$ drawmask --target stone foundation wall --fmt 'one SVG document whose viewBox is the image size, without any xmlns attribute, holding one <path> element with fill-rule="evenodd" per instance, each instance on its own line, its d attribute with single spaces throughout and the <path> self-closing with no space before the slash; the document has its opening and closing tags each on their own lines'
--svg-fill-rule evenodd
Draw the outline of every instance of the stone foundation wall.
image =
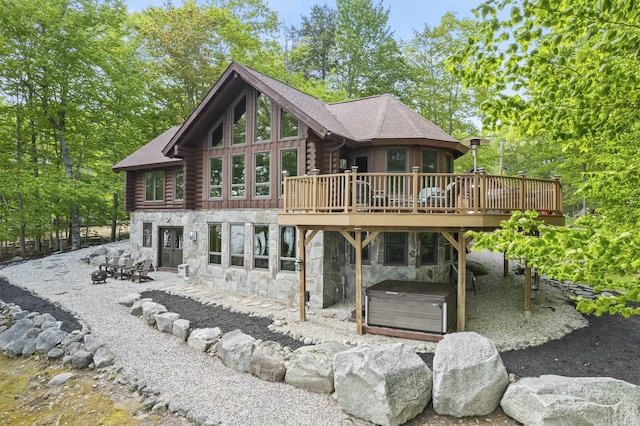
<svg viewBox="0 0 640 426">
<path fill-rule="evenodd" d="M 236 210 L 202 211 L 136 211 L 131 214 L 130 238 L 132 255 L 135 259 L 150 258 L 158 265 L 159 242 L 159 229 L 166 227 L 182 227 L 184 236 L 183 251 L 184 263 L 189 264 L 189 280 L 194 283 L 209 286 L 216 291 L 258 295 L 288 302 L 293 306 L 299 303 L 299 273 L 295 271 L 280 271 L 280 228 L 276 223 L 279 210 Z M 310 293 L 310 304 L 315 307 L 327 307 L 343 299 L 343 290 L 348 300 L 355 300 L 355 265 L 351 263 L 349 244 L 339 232 L 319 232 L 307 246 L 306 261 L 307 289 Z M 370 243 L 370 264 L 363 264 L 362 276 L 364 288 L 386 279 L 435 282 L 448 282 L 451 262 L 445 262 L 445 251 L 451 249 L 444 238 L 439 238 L 438 253 L 439 265 L 416 266 L 418 254 L 417 234 L 410 232 L 408 240 L 408 264 L 404 266 L 384 266 L 384 235 L 380 235 Z M 269 269 L 254 268 L 254 225 L 268 226 Z M 244 225 L 244 267 L 230 265 L 230 234 L 231 224 Z M 222 265 L 209 264 L 209 225 L 219 223 L 222 227 Z M 143 247 L 143 223 L 152 223 L 152 247 Z M 196 233 L 195 241 L 188 238 L 191 231 Z M 292 257 L 299 257 L 298 250 Z"/>
</svg>

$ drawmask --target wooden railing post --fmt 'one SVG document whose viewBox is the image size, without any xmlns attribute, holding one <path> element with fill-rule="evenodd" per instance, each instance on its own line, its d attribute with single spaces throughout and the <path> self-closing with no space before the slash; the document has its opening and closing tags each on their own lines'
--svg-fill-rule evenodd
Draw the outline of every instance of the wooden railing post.
<svg viewBox="0 0 640 426">
<path fill-rule="evenodd" d="M 288 171 L 284 170 L 282 172 L 283 187 L 282 191 L 283 201 L 283 210 L 284 212 L 288 212 L 289 204 L 288 206 L 289 199 L 288 192 L 289 188 L 288 187 L 289 183 L 287 177 L 288 179 Z"/>
<path fill-rule="evenodd" d="M 357 174 L 358 170 L 358 166 L 354 164 L 351 168 L 351 173 L 350 177 L 352 182 L 350 187 L 352 192 L 351 195 L 352 205 L 350 209 L 351 212 L 357 212 L 357 206 L 358 202 L 363 202 L 359 199 L 359 195 L 362 196 L 363 194 L 364 188 L 358 188 L 358 178 Z M 362 194 L 358 194 L 359 191 Z"/>
<path fill-rule="evenodd" d="M 554 214 L 562 214 L 562 189 L 560 180 L 559 176 L 553 175 L 554 187 L 554 200 L 555 204 L 554 207 Z"/>
<path fill-rule="evenodd" d="M 519 171 L 518 174 L 520 177 L 520 192 L 518 209 L 522 211 L 526 210 L 525 209 L 525 172 L 523 171 Z"/>
<path fill-rule="evenodd" d="M 419 182 L 419 177 L 418 173 L 420 168 L 419 166 L 414 166 L 412 167 L 413 177 L 413 183 L 412 194 L 411 199 L 413 200 L 412 213 L 417 213 L 419 201 L 418 198 L 419 190 L 418 192 Z"/>
<path fill-rule="evenodd" d="M 350 207 L 350 202 L 351 196 L 350 198 L 351 190 L 351 170 L 346 170 L 344 171 L 345 175 L 345 182 L 344 184 L 342 202 L 344 203 L 343 207 L 345 212 L 349 212 L 351 210 Z"/>
<path fill-rule="evenodd" d="M 474 211 L 479 212 L 481 208 L 480 195 L 481 197 L 480 184 L 480 176 L 478 170 L 474 168 L 473 180 L 474 178 L 473 189 L 473 199 L 472 206 Z"/>
<path fill-rule="evenodd" d="M 320 171 L 320 170 L 316 168 L 311 171 L 312 175 L 312 212 L 317 212 L 318 196 L 318 175 Z"/>
</svg>

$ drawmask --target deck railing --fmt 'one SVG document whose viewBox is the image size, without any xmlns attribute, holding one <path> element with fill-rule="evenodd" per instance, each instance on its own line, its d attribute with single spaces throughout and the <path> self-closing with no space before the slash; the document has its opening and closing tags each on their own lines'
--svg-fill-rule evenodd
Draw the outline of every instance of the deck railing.
<svg viewBox="0 0 640 426">
<path fill-rule="evenodd" d="M 518 210 L 535 210 L 544 215 L 562 215 L 562 193 L 559 179 L 548 180 L 527 178 L 523 175 L 517 176 L 501 176 L 482 173 L 462 174 L 438 173 L 419 173 L 416 167 L 412 173 L 360 173 L 348 170 L 340 174 L 314 174 L 295 177 L 284 176 L 284 213 L 431 213 L 455 214 L 468 213 L 491 214 L 506 214 Z"/>
</svg>

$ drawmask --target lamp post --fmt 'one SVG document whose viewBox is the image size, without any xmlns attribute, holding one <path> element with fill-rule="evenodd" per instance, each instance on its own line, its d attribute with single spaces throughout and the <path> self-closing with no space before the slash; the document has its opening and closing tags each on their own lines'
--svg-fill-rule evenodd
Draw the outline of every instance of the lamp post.
<svg viewBox="0 0 640 426">
<path fill-rule="evenodd" d="M 478 171 L 477 170 L 477 152 L 481 142 L 481 139 L 477 138 L 473 138 L 471 139 L 470 140 L 470 147 L 472 151 L 474 167 L 473 168 L 474 172 Z"/>
</svg>

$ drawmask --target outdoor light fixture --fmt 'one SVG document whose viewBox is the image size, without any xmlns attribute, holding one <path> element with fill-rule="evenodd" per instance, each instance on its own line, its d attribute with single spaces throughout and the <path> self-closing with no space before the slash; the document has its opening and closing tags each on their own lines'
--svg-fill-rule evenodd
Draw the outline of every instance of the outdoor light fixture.
<svg viewBox="0 0 640 426">
<path fill-rule="evenodd" d="M 295 266 L 295 270 L 299 272 L 300 271 L 302 271 L 303 267 L 302 263 L 302 259 L 299 257 L 295 260 L 294 264 Z"/>
<path fill-rule="evenodd" d="M 197 232 L 195 231 L 190 231 L 189 234 L 189 239 L 192 241 L 196 241 L 197 239 Z"/>
<path fill-rule="evenodd" d="M 481 142 L 479 138 L 474 138 L 470 139 L 470 146 L 472 150 L 473 159 L 474 163 L 474 167 L 473 168 L 474 172 L 477 171 L 477 151 L 479 147 Z"/>
</svg>

